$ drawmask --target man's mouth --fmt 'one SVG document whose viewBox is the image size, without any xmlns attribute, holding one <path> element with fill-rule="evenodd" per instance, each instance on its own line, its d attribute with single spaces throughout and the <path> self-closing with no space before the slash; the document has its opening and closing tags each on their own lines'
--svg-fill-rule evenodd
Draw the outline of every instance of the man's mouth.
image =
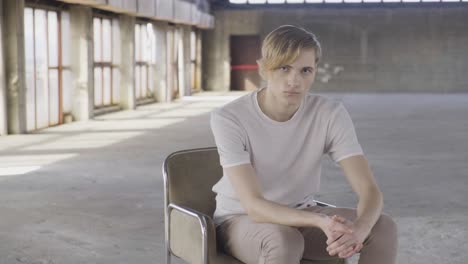
<svg viewBox="0 0 468 264">
<path fill-rule="evenodd" d="M 285 94 L 290 95 L 299 95 L 300 93 L 301 92 L 288 91 L 284 91 Z"/>
</svg>

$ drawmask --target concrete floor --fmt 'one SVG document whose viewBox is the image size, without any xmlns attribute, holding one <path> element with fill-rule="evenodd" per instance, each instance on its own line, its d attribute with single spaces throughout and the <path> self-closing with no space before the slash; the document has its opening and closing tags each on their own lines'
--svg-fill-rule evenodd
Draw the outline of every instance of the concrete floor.
<svg viewBox="0 0 468 264">
<path fill-rule="evenodd" d="M 161 165 L 165 156 L 176 150 L 214 145 L 209 127 L 209 112 L 240 94 L 208 97 L 206 93 L 171 104 L 156 104 L 144 106 L 132 111 L 126 111 L 100 116 L 93 121 L 73 123 L 44 130 L 36 134 L 0 137 L 0 264 L 21 263 L 50 264 L 107 263 L 164 263 L 163 196 Z M 416 264 L 463 264 L 468 263 L 468 194 L 468 94 L 437 95 L 419 94 L 348 94 L 325 94 L 344 101 L 355 123 L 359 139 L 385 197 L 385 211 L 394 217 L 399 225 L 400 242 L 399 263 Z M 322 192 L 317 199 L 343 206 L 355 206 L 356 199 L 338 167 L 325 158 L 324 162 Z"/>
</svg>

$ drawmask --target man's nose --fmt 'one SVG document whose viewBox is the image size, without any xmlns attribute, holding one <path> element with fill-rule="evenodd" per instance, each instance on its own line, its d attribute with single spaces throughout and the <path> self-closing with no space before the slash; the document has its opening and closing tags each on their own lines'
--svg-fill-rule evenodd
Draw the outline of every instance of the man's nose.
<svg viewBox="0 0 468 264">
<path fill-rule="evenodd" d="M 299 83 L 299 78 L 298 74 L 294 71 L 291 71 L 291 72 L 288 77 L 288 85 L 291 86 L 297 86 Z"/>
</svg>

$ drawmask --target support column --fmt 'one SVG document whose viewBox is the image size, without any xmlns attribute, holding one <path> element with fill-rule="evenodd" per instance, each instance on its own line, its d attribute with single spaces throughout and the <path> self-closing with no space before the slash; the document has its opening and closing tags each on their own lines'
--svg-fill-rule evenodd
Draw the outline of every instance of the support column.
<svg viewBox="0 0 468 264">
<path fill-rule="evenodd" d="M 183 28 L 182 26 L 183 32 L 183 52 L 184 74 L 184 84 L 183 88 L 184 92 L 184 96 L 188 96 L 192 95 L 192 84 L 191 63 L 191 27 L 189 26 L 184 26 Z"/>
<path fill-rule="evenodd" d="M 88 7 L 78 6 L 72 6 L 70 9 L 70 14 L 71 36 L 72 37 L 71 46 L 72 53 L 71 60 L 71 67 L 73 74 L 73 89 L 72 114 L 75 121 L 86 121 L 93 117 L 94 99 L 94 80 L 93 57 L 93 24 L 92 9 Z"/>
<path fill-rule="evenodd" d="M 3 50 L 4 36 L 3 37 L 4 28 L 3 1 L 0 1 L 0 136 L 7 134 L 7 117 L 6 96 L 7 96 L 5 84 L 4 64 L 5 62 L 3 54 Z"/>
<path fill-rule="evenodd" d="M 202 56 L 202 45 L 203 45 L 201 37 L 201 31 L 198 30 L 196 34 L 196 39 L 197 45 L 196 43 L 197 48 L 196 55 L 196 84 L 195 84 L 198 90 L 201 91 L 205 90 L 202 86 L 202 69 L 203 65 Z"/>
<path fill-rule="evenodd" d="M 135 82 L 135 76 L 134 72 L 135 60 L 134 52 L 135 46 L 135 17 L 125 16 L 127 15 L 120 15 L 121 49 L 121 54 L 120 71 L 121 75 L 120 88 L 120 104 L 123 109 L 136 109 Z"/>
<path fill-rule="evenodd" d="M 177 80 L 179 97 L 182 98 L 186 95 L 185 84 L 186 77 L 185 74 L 186 69 L 185 68 L 185 55 L 186 57 L 184 46 L 184 36 L 185 38 L 184 26 L 177 26 L 177 32 L 178 36 L 177 41 L 175 44 L 175 48 L 177 49 L 177 76 L 178 80 Z"/>
<path fill-rule="evenodd" d="M 157 101 L 162 102 L 167 102 L 168 94 L 167 96 L 168 88 L 168 84 L 167 67 L 168 69 L 167 60 L 167 37 L 166 33 L 168 25 L 161 22 L 156 22 L 154 27 L 156 39 L 156 55 L 155 78 L 155 92 Z"/>
<path fill-rule="evenodd" d="M 16 1 L 2 1 L 3 5 L 2 12 L 4 34 L 2 36 L 5 54 L 5 71 L 6 91 L 7 125 L 9 134 L 19 134 L 27 132 L 26 125 L 26 96 L 25 73 L 24 34 L 24 0 Z"/>
</svg>

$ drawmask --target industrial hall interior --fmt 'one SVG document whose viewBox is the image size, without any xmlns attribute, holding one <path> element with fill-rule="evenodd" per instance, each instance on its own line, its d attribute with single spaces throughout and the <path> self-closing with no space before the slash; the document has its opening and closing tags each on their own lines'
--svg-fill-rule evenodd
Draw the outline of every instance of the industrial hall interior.
<svg viewBox="0 0 468 264">
<path fill-rule="evenodd" d="M 321 52 L 312 80 L 303 94 L 345 106 L 366 160 L 383 197 L 382 211 L 396 223 L 398 238 L 396 264 L 468 264 L 468 42 L 468 0 L 0 0 L 0 264 L 116 264 L 249 263 L 223 244 L 214 214 L 221 197 L 213 186 L 230 182 L 221 164 L 228 153 L 220 150 L 222 140 L 215 134 L 213 113 L 231 108 L 232 116 L 240 116 L 251 108 L 234 108 L 235 104 L 254 97 L 258 120 L 268 120 L 260 92 L 273 94 L 281 85 L 278 72 L 294 68 L 282 65 L 264 74 L 263 58 L 268 55 L 265 38 L 272 32 L 285 25 L 313 34 L 320 44 Z M 331 155 L 324 154 L 317 163 L 320 168 L 319 187 L 312 198 L 323 208 L 363 208 L 363 203 L 342 167 Z M 241 121 L 232 119 L 217 131 L 229 135 L 245 135 L 245 145 L 244 152 L 257 145 L 249 131 L 261 126 L 260 121 L 242 129 Z M 362 251 L 349 257 L 323 260 L 301 260 L 302 264 L 365 263 Z M 289 148 L 300 144 L 293 135 L 280 154 L 286 160 L 294 155 Z M 270 132 L 263 139 L 271 138 L 271 153 L 276 153 L 279 140 Z M 251 155 L 249 160 L 255 168 L 259 156 Z M 273 171 L 281 164 L 272 162 L 266 166 Z M 280 129 L 281 124 L 269 118 L 273 128 Z M 287 93 L 287 101 L 297 95 Z"/>
</svg>

